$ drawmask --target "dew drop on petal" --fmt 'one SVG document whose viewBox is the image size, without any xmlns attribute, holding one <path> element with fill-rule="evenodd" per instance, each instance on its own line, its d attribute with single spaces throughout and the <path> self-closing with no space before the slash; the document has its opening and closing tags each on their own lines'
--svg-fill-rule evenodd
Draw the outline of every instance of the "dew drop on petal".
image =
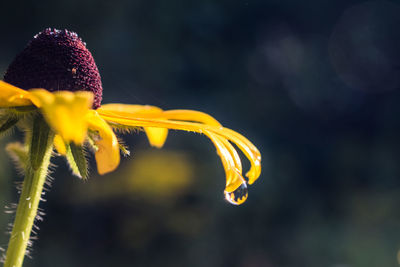
<svg viewBox="0 0 400 267">
<path fill-rule="evenodd" d="M 239 205 L 243 203 L 247 200 L 248 195 L 248 191 L 246 183 L 244 181 L 235 191 L 231 192 L 225 192 L 225 197 L 228 202 L 234 205 Z"/>
</svg>

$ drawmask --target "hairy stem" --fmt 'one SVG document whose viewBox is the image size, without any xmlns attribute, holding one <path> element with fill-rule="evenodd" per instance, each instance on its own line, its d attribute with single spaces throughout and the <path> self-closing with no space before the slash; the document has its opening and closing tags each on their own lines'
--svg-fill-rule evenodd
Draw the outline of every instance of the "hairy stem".
<svg viewBox="0 0 400 267">
<path fill-rule="evenodd" d="M 30 157 L 27 163 L 26 173 L 13 227 L 5 259 L 4 267 L 21 267 L 23 262 L 27 247 L 30 241 L 31 231 L 37 214 L 39 203 L 41 199 L 44 183 L 45 183 L 52 151 L 53 134 L 41 116 L 37 116 L 34 120 L 33 125 L 32 138 L 30 144 Z"/>
</svg>

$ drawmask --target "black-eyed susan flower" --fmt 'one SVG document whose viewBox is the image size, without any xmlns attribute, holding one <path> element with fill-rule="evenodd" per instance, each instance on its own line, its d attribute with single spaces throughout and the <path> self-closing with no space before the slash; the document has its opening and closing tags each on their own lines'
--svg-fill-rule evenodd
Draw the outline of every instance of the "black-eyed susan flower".
<svg viewBox="0 0 400 267">
<path fill-rule="evenodd" d="M 31 179 L 45 179 L 53 146 L 59 154 L 65 156 L 75 174 L 83 178 L 87 177 L 87 163 L 82 149 L 86 147 L 94 151 L 98 173 L 103 174 L 113 171 L 120 164 L 120 153 L 127 153 L 126 148 L 121 144 L 114 131 L 117 130 L 144 129 L 150 144 L 155 147 L 162 148 L 170 129 L 194 132 L 206 135 L 214 144 L 221 159 L 226 175 L 225 195 L 227 200 L 234 204 L 242 204 L 247 198 L 247 184 L 252 184 L 259 177 L 261 170 L 261 156 L 258 150 L 250 141 L 240 134 L 223 126 L 211 116 L 202 112 L 190 110 L 163 110 L 157 107 L 145 105 L 115 104 L 101 104 L 102 96 L 102 88 L 101 79 L 93 57 L 77 34 L 66 30 L 62 31 L 50 29 L 46 29 L 34 37 L 10 65 L 4 77 L 4 81 L 0 81 L 0 110 L 2 124 L 0 131 L 6 130 L 15 125 L 27 130 L 25 145 L 12 144 L 9 149 L 22 163 L 26 172 L 25 184 L 30 173 Z M 31 203 L 32 188 L 27 188 L 24 184 L 18 209 L 16 221 L 11 239 L 15 238 L 25 240 L 31 233 L 19 224 L 18 215 L 24 210 L 38 204 L 39 198 L 35 203 Z M 242 151 L 251 163 L 250 170 L 243 177 L 241 160 L 233 144 Z M 16 257 L 19 250 L 8 250 L 6 259 Z M 10 242 L 10 248 L 14 245 Z M 22 234 L 17 233 L 20 229 Z"/>
</svg>

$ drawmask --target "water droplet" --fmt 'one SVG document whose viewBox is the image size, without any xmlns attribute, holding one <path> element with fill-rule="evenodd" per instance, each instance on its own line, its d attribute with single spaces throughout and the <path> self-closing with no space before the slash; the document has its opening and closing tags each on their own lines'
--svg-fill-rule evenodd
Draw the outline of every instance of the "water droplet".
<svg viewBox="0 0 400 267">
<path fill-rule="evenodd" d="M 231 192 L 225 192 L 225 197 L 227 201 L 234 205 L 239 205 L 243 203 L 247 200 L 248 195 L 248 191 L 246 183 L 242 183 L 235 191 Z"/>
</svg>

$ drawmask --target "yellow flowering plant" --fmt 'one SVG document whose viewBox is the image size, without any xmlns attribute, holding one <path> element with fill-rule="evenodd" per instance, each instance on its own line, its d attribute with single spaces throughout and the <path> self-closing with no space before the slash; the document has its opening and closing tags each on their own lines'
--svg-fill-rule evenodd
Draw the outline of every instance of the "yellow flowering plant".
<svg viewBox="0 0 400 267">
<path fill-rule="evenodd" d="M 46 29 L 35 36 L 9 66 L 4 77 L 0 84 L 0 132 L 4 132 L 16 126 L 25 132 L 25 143 L 12 143 L 7 146 L 7 150 L 25 175 L 15 219 L 4 262 L 4 267 L 21 267 L 27 249 L 42 193 L 48 172 L 51 158 L 60 155 L 65 157 L 73 173 L 84 180 L 88 175 L 88 168 L 84 149 L 94 152 L 98 173 L 104 174 L 115 170 L 120 162 L 120 153 L 128 155 L 129 151 L 117 138 L 115 131 L 121 129 L 127 131 L 135 129 L 144 130 L 151 145 L 158 148 L 162 148 L 170 129 L 188 131 L 203 134 L 212 141 L 222 162 L 226 175 L 225 197 L 230 203 L 238 205 L 244 202 L 248 196 L 247 185 L 253 183 L 261 174 L 261 156 L 258 150 L 250 141 L 240 134 L 223 126 L 211 116 L 202 112 L 190 110 L 163 110 L 157 107 L 145 105 L 115 104 L 101 105 L 102 95 L 102 86 L 99 72 L 91 54 L 76 33 L 65 30 Z M 250 162 L 250 170 L 243 177 L 241 159 L 233 144 L 243 152 Z"/>
</svg>

